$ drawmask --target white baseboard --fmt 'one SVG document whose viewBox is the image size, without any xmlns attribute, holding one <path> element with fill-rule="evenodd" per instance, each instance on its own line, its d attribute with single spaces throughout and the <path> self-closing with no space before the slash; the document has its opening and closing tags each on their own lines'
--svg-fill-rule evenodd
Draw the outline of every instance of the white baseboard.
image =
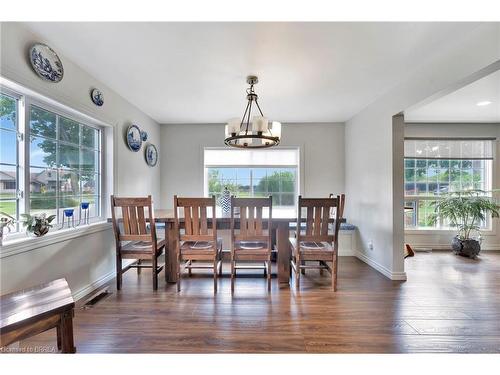
<svg viewBox="0 0 500 375">
<path fill-rule="evenodd" d="M 407 280 L 406 272 L 393 272 L 388 269 L 359 251 L 356 251 L 356 257 L 370 266 L 381 273 L 388 278 L 392 280 L 403 281 Z"/>
<path fill-rule="evenodd" d="M 114 270 L 106 274 L 97 280 L 91 283 L 85 287 L 74 293 L 73 292 L 73 297 L 75 301 L 77 301 L 93 292 L 95 290 L 106 284 L 116 276 L 116 271 Z"/>
<path fill-rule="evenodd" d="M 72 293 L 74 298 L 75 302 L 83 298 L 104 285 L 113 279 L 116 275 L 116 271 L 113 267 L 113 270 L 76 292 Z M 124 266 L 134 262 L 134 260 L 127 260 L 124 262 Z"/>
</svg>

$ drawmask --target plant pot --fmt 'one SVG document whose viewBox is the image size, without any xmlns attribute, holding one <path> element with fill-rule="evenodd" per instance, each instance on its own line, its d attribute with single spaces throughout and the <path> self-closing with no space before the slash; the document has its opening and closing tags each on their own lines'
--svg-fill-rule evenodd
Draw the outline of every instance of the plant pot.
<svg viewBox="0 0 500 375">
<path fill-rule="evenodd" d="M 480 244 L 477 240 L 471 239 L 462 240 L 455 236 L 452 241 L 452 249 L 455 254 L 468 257 L 473 259 L 476 258 L 480 251 Z"/>
<path fill-rule="evenodd" d="M 27 232 L 28 235 L 32 237 L 41 237 L 48 233 L 50 227 L 44 226 L 34 230 L 33 232 Z"/>
</svg>

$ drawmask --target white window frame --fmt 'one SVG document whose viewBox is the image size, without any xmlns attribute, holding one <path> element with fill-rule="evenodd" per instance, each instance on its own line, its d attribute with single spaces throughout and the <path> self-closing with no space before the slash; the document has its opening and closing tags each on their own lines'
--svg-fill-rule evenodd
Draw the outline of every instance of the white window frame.
<svg viewBox="0 0 500 375">
<path fill-rule="evenodd" d="M 438 233 L 449 234 L 456 233 L 456 228 L 444 226 L 440 219 L 437 226 L 438 227 L 405 227 L 404 230 L 406 234 L 434 234 Z M 494 140 L 493 149 L 493 158 L 490 162 L 490 168 L 485 168 L 486 176 L 486 184 L 489 184 L 490 188 L 491 189 L 497 180 L 498 174 L 496 166 L 498 165 L 496 147 L 497 140 Z M 415 213 L 416 220 L 418 223 L 418 202 L 426 200 L 439 200 L 441 196 L 421 195 L 408 195 L 404 194 L 404 202 L 414 202 L 417 209 Z M 495 230 L 493 220 L 487 216 L 485 228 L 481 228 L 481 233 L 487 235 L 494 234 Z M 405 184 L 404 175 L 405 177 L 405 172 L 403 169 L 403 184 Z M 472 160 L 470 159 L 464 158 L 458 160 Z M 457 141 L 464 138 L 456 138 Z M 404 192 L 406 191 L 406 187 L 404 185 Z M 466 138 L 470 140 L 475 138 Z M 485 138 L 476 138 L 480 140 Z M 487 139 L 492 139 L 488 137 Z"/>
<path fill-rule="evenodd" d="M 58 115 L 62 116 L 86 126 L 94 128 L 99 130 L 99 166 L 98 170 L 99 178 L 98 188 L 99 203 L 98 212 L 90 221 L 92 232 L 96 230 L 95 225 L 104 223 L 108 226 L 106 213 L 108 209 L 105 196 L 112 189 L 104 184 L 109 180 L 108 174 L 112 171 L 107 171 L 105 159 L 107 152 L 107 144 L 113 137 L 108 130 L 111 126 L 71 108 L 15 83 L 0 77 L 0 92 L 18 99 L 18 109 L 19 113 L 18 126 L 18 133 L 21 134 L 21 139 L 18 143 L 18 191 L 21 191 L 18 206 L 18 215 L 29 212 L 30 170 L 30 136 L 29 121 L 31 104 Z M 19 248 L 19 242 L 29 241 L 20 223 L 17 232 L 4 235 L 4 248 Z M 84 226 L 59 230 L 60 223 L 53 222 L 54 226 L 46 236 L 54 237 L 58 233 L 66 238 L 68 236 L 67 232 L 89 232 L 89 228 Z"/>
</svg>

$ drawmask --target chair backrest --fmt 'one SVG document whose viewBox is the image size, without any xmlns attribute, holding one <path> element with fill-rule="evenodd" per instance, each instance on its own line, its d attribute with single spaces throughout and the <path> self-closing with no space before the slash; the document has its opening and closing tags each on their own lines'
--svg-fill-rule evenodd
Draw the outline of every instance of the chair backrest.
<svg viewBox="0 0 500 375">
<path fill-rule="evenodd" d="M 345 194 L 340 194 L 340 202 L 338 206 L 338 208 L 334 209 L 332 207 L 331 212 L 331 216 L 333 217 L 335 216 L 335 212 L 333 211 L 338 210 L 339 212 L 339 220 L 342 220 L 344 217 L 345 199 Z M 332 198 L 334 198 L 335 197 L 333 193 L 330 193 L 329 197 Z"/>
<path fill-rule="evenodd" d="M 216 244 L 217 238 L 216 207 L 215 195 L 209 198 L 179 198 L 174 195 L 174 210 L 176 230 L 179 235 L 180 241 L 214 241 Z M 184 234 L 180 233 L 179 214 L 179 209 L 184 219 Z"/>
<path fill-rule="evenodd" d="M 237 198 L 233 196 L 231 199 L 231 238 L 232 242 L 237 241 L 253 241 L 266 242 L 269 247 L 271 243 L 272 213 L 272 196 L 265 198 Z M 237 234 L 235 232 L 235 209 L 238 208 L 240 217 L 240 228 Z M 268 217 L 266 221 L 263 217 L 263 212 L 265 208 L 268 212 Z"/>
<path fill-rule="evenodd" d="M 341 194 L 340 196 L 339 213 L 339 220 L 342 220 L 344 217 L 345 199 L 345 194 Z"/>
<path fill-rule="evenodd" d="M 339 211 L 340 196 L 327 198 L 302 198 L 300 195 L 298 199 L 297 224 L 297 242 L 304 241 L 323 242 L 337 242 L 339 227 L 340 229 L 339 216 Z M 333 219 L 334 219 L 333 230 L 330 229 L 331 211 L 332 208 L 336 208 Z M 303 215 L 302 211 L 305 211 L 305 222 L 306 220 L 305 230 L 301 225 Z"/>
<path fill-rule="evenodd" d="M 122 241 L 139 241 L 152 242 L 156 245 L 156 228 L 153 213 L 153 204 L 151 196 L 145 197 L 125 197 L 121 198 L 111 195 L 111 202 L 112 222 L 116 240 L 118 245 Z M 151 228 L 148 232 L 147 224 L 148 220 Z"/>
</svg>

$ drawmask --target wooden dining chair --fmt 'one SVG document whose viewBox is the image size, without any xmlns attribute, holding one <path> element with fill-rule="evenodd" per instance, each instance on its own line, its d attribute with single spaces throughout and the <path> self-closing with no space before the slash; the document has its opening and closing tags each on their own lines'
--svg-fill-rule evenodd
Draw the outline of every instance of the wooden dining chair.
<svg viewBox="0 0 500 375">
<path fill-rule="evenodd" d="M 337 288 L 338 252 L 338 236 L 341 218 L 340 215 L 343 208 L 341 205 L 342 200 L 340 196 L 328 198 L 303 198 L 299 195 L 298 206 L 297 228 L 296 237 L 289 238 L 290 245 L 292 249 L 292 259 L 291 264 L 295 277 L 296 288 L 300 288 L 300 274 L 307 269 L 320 269 L 320 272 L 326 268 L 331 274 L 332 288 L 335 292 Z M 306 211 L 306 224 L 304 230 L 301 226 L 303 209 Z M 335 208 L 333 216 L 334 222 L 330 226 L 331 212 L 332 208 Z M 306 264 L 311 261 L 319 264 Z"/>
<path fill-rule="evenodd" d="M 214 292 L 217 293 L 217 278 L 222 272 L 222 239 L 217 238 L 216 200 L 214 195 L 210 198 L 179 198 L 174 195 L 174 210 L 176 230 L 178 234 L 177 248 L 178 266 L 177 274 L 178 278 L 177 285 L 177 290 L 180 291 L 182 272 L 187 269 L 190 276 L 192 269 L 213 269 L 214 287 Z M 182 230 L 179 220 L 179 209 L 184 219 L 184 230 Z M 211 218 L 210 218 L 208 210 L 211 210 Z M 205 264 L 210 261 L 209 265 Z"/>
<path fill-rule="evenodd" d="M 339 195 L 340 197 L 340 199 L 339 204 L 337 208 L 332 208 L 331 211 L 331 217 L 334 217 L 335 215 L 335 210 L 339 209 L 339 218 L 342 220 L 344 217 L 345 199 L 345 194 L 343 193 Z M 329 198 L 335 198 L 336 196 L 332 193 L 330 193 Z"/>
<path fill-rule="evenodd" d="M 152 268 L 153 289 L 157 291 L 158 285 L 158 275 L 165 266 L 158 264 L 158 258 L 162 253 L 165 247 L 165 240 L 157 240 L 155 224 L 153 214 L 153 205 L 151 196 L 146 197 L 132 198 L 118 198 L 111 194 L 111 204 L 112 220 L 116 245 L 116 269 L 117 289 L 120 290 L 122 285 L 122 274 L 131 268 L 137 268 L 137 272 L 140 273 L 141 268 Z M 122 259 L 134 259 L 137 260 L 124 268 L 122 267 Z M 141 262 L 144 260 L 150 260 L 152 264 L 145 264 Z"/>
<path fill-rule="evenodd" d="M 234 195 L 231 200 L 231 292 L 234 292 L 234 284 L 237 269 L 263 269 L 265 278 L 267 275 L 267 285 L 269 292 L 271 289 L 271 256 L 272 246 L 271 239 L 272 217 L 272 197 L 264 198 L 235 198 Z M 236 210 L 238 210 L 240 218 L 240 227 L 237 231 L 235 223 Z M 238 262 L 263 262 L 263 265 L 258 265 L 238 264 Z M 268 209 L 268 216 L 267 220 L 263 220 L 263 210 Z"/>
</svg>

